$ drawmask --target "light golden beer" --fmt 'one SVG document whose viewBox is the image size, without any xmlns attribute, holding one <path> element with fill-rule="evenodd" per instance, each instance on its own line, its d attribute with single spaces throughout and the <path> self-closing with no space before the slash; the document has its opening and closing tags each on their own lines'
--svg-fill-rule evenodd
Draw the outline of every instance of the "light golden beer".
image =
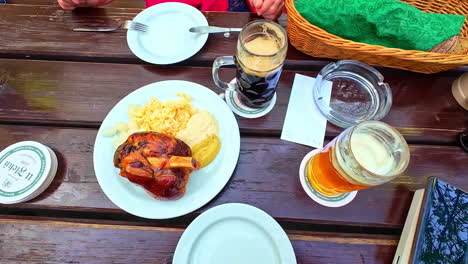
<svg viewBox="0 0 468 264">
<path fill-rule="evenodd" d="M 366 121 L 345 130 L 336 138 L 328 144 L 316 155 L 310 159 L 307 165 L 307 176 L 311 184 L 316 190 L 325 195 L 333 196 L 382 184 L 393 179 L 404 171 L 408 165 L 409 161 L 409 150 L 406 141 L 396 130 L 384 123 L 376 121 Z"/>
</svg>

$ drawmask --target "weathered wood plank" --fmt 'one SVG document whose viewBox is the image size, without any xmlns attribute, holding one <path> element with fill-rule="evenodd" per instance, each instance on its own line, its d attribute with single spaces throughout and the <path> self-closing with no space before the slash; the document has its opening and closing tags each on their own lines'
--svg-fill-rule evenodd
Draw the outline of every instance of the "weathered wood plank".
<svg viewBox="0 0 468 264">
<path fill-rule="evenodd" d="M 7 81 L 0 89 L 0 121 L 9 122 L 24 122 L 99 126 L 108 112 L 118 101 L 129 93 L 149 83 L 166 80 L 183 80 L 195 82 L 210 88 L 217 93 L 222 92 L 213 83 L 210 67 L 164 67 L 144 65 L 112 64 L 0 59 L 0 85 L 2 79 Z M 398 128 L 411 142 L 436 142 L 454 145 L 456 134 L 468 128 L 468 115 L 464 109 L 457 104 L 451 93 L 451 84 L 458 75 L 449 74 L 427 75 L 398 71 L 387 71 L 383 74 L 393 90 L 393 105 L 391 111 L 383 121 Z M 278 88 L 278 98 L 276 106 L 271 113 L 264 117 L 256 119 L 237 118 L 242 132 L 269 134 L 278 136 L 281 132 L 288 105 L 295 72 L 284 70 Z M 222 79 L 229 80 L 235 76 L 234 70 L 227 69 L 222 72 Z M 329 137 L 337 135 L 341 130 L 330 124 L 326 133 Z M 299 73 L 315 77 L 317 72 L 300 71 Z M 312 98 L 307 99 L 313 104 Z"/>
<path fill-rule="evenodd" d="M 431 176 L 435 176 L 463 189 L 468 189 L 468 182 L 464 179 L 468 172 L 468 154 L 458 147 L 411 145 L 411 159 L 409 167 L 404 175 L 387 184 L 360 191 L 353 202 L 341 208 L 326 208 L 312 201 L 302 189 L 298 176 L 299 164 L 304 156 L 311 148 L 283 141 L 275 138 L 247 137 L 241 139 L 241 152 L 237 167 L 232 177 L 224 189 L 207 205 L 188 217 L 194 217 L 208 208 L 224 203 L 235 202 L 247 203 L 260 208 L 279 220 L 326 224 L 399 228 L 403 225 L 415 189 L 424 188 L 426 179 Z M 51 186 L 40 196 L 29 202 L 11 205 L 2 205 L 1 208 L 47 209 L 123 213 L 104 194 L 100 188 L 94 175 L 92 159 L 92 153 L 96 130 L 86 129 L 15 126 L 4 126 L 0 127 L 0 148 L 21 140 L 35 140 L 51 146 L 58 155 L 60 165 L 58 173 Z"/>
<path fill-rule="evenodd" d="M 111 3 L 105 6 L 105 7 L 126 8 L 144 8 L 145 6 L 145 1 L 143 0 L 116 0 Z M 34 5 L 57 6 L 59 6 L 56 0 L 27 0 L 29 1 L 21 0 L 7 0 L 8 4 Z"/>
<path fill-rule="evenodd" d="M 31 220 L 0 218 L 0 261 L 7 263 L 130 263 L 159 263 L 164 264 L 171 263 L 176 246 L 184 229 L 174 228 L 146 227 L 127 225 L 118 225 L 79 223 L 73 223 L 61 221 L 50 221 L 39 219 Z M 396 248 L 397 241 L 393 239 L 374 238 L 373 236 L 343 237 L 332 234 L 318 234 L 298 235 L 289 233 L 289 237 L 293 246 L 298 263 L 390 263 Z"/>
<path fill-rule="evenodd" d="M 72 32 L 73 28 L 94 25 L 108 25 L 122 20 L 133 19 L 143 8 L 136 8 L 132 2 L 137 2 L 141 4 L 143 0 L 129 0 L 117 1 L 104 8 L 81 8 L 73 11 L 63 10 L 52 0 L 35 0 L 26 2 L 18 0 L 8 0 L 14 4 L 0 5 L 0 38 L 2 42 L 0 49 L 0 58 L 23 58 L 83 61 L 134 63 L 145 63 L 131 53 L 127 46 L 125 29 L 110 33 Z M 235 54 L 237 35 L 233 34 L 230 38 L 226 38 L 221 34 L 211 34 L 207 42 L 200 52 L 180 64 L 196 66 L 210 66 L 216 57 Z M 243 12 L 204 12 L 209 24 L 213 26 L 226 27 L 242 27 L 249 22 L 260 18 L 256 14 Z M 297 70 L 299 69 L 318 70 L 333 60 L 329 59 L 311 57 L 299 51 L 291 45 L 289 45 L 284 68 Z M 467 66 L 457 68 L 454 72 L 461 72 L 468 71 Z M 43 5 L 48 1 L 51 5 Z"/>
<path fill-rule="evenodd" d="M 137 8 L 83 8 L 72 11 L 63 10 L 57 5 L 18 5 L 10 4 L 0 6 L 0 12 L 2 16 L 0 20 L 0 38 L 2 42 L 0 49 L 0 57 L 15 58 L 43 58 L 59 60 L 81 60 L 103 62 L 144 63 L 133 55 L 127 45 L 126 38 L 126 30 L 121 30 L 110 33 L 73 32 L 72 28 L 94 25 L 109 25 L 121 20 L 131 19 L 143 9 Z M 210 34 L 208 41 L 200 52 L 183 63 L 191 65 L 211 65 L 214 59 L 220 56 L 234 55 L 236 48 L 237 34 L 233 34 L 230 38 L 226 38 L 221 34 Z M 205 12 L 209 25 L 224 27 L 240 27 L 259 17 L 252 13 L 216 12 Z M 289 47 L 287 65 L 296 66 L 313 66 L 318 65 L 323 66 L 326 60 L 319 59 L 313 60 L 308 56 L 298 51 L 294 47 Z"/>
</svg>

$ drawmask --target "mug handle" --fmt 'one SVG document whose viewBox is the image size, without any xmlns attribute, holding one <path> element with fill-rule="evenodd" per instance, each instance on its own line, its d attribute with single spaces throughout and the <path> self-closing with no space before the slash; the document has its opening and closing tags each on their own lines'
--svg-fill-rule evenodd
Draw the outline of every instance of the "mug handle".
<svg viewBox="0 0 468 264">
<path fill-rule="evenodd" d="M 213 79 L 216 85 L 220 88 L 224 90 L 227 90 L 234 91 L 236 86 L 235 84 L 227 83 L 223 81 L 220 80 L 219 75 L 218 73 L 220 68 L 223 66 L 235 65 L 235 58 L 232 56 L 223 56 L 215 59 L 212 70 Z"/>
</svg>

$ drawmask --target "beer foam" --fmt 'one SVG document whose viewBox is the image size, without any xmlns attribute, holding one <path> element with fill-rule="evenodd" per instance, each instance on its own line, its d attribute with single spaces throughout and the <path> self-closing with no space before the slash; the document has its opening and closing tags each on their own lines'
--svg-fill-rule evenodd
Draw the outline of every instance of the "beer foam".
<svg viewBox="0 0 468 264">
<path fill-rule="evenodd" d="M 389 149 L 385 147 L 384 143 L 371 135 L 367 133 L 357 133 L 352 135 L 351 140 L 351 148 L 355 158 L 362 166 L 371 172 L 383 176 L 391 175 L 395 165 L 395 159 Z"/>
<path fill-rule="evenodd" d="M 262 25 L 262 30 L 261 34 L 257 37 L 252 36 L 253 39 L 243 43 L 245 49 L 252 53 L 259 55 L 272 55 L 278 52 L 282 47 L 282 40 L 268 32 L 270 30 L 274 32 L 277 36 L 281 35 L 273 28 L 269 27 L 265 24 Z M 246 38 L 249 39 L 251 38 Z"/>
<path fill-rule="evenodd" d="M 243 51 L 238 45 L 238 53 L 237 57 L 242 63 L 244 72 L 261 77 L 263 77 L 271 73 L 281 65 L 284 59 L 285 53 L 285 49 L 283 52 L 279 52 L 283 47 L 285 40 L 282 36 L 282 32 L 278 29 L 262 24 L 262 32 L 256 33 L 245 38 L 246 41 L 242 43 L 244 48 L 247 52 Z M 274 35 L 269 32 L 274 32 Z"/>
</svg>

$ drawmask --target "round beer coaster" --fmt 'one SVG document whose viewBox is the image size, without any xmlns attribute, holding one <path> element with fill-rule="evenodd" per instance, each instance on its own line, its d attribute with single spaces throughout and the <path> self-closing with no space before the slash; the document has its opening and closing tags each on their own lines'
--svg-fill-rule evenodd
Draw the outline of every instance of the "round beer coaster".
<svg viewBox="0 0 468 264">
<path fill-rule="evenodd" d="M 236 91 L 226 90 L 225 95 L 225 99 L 227 104 L 234 113 L 242 117 L 247 118 L 258 118 L 263 116 L 269 113 L 273 108 L 276 102 L 277 98 L 276 92 L 269 105 L 263 108 L 258 109 L 249 107 L 243 104 L 239 99 Z M 233 79 L 230 83 L 235 83 L 237 79 Z"/>
<path fill-rule="evenodd" d="M 23 202 L 34 199 L 36 197 L 42 193 L 49 187 L 53 180 L 56 174 L 58 167 L 58 161 L 56 156 L 52 149 L 48 148 L 50 147 L 45 146 L 48 150 L 51 156 L 51 168 L 46 181 L 41 185 L 39 189 L 38 189 L 33 193 L 29 196 L 17 202 Z"/>
<path fill-rule="evenodd" d="M 310 198 L 316 202 L 324 206 L 329 207 L 340 207 L 345 205 L 351 202 L 355 197 L 358 191 L 355 191 L 336 196 L 331 196 L 325 195 L 317 191 L 311 184 L 307 176 L 306 170 L 308 161 L 321 151 L 319 149 L 315 149 L 307 154 L 302 161 L 300 165 L 299 174 L 301 184 L 303 188 Z"/>
<path fill-rule="evenodd" d="M 55 176 L 57 169 L 57 159 L 55 154 L 51 149 L 44 145 L 33 141 L 24 141 L 12 145 L 0 152 L 0 203 L 9 204 L 27 201 L 34 198 L 45 190 L 50 184 Z"/>
</svg>

